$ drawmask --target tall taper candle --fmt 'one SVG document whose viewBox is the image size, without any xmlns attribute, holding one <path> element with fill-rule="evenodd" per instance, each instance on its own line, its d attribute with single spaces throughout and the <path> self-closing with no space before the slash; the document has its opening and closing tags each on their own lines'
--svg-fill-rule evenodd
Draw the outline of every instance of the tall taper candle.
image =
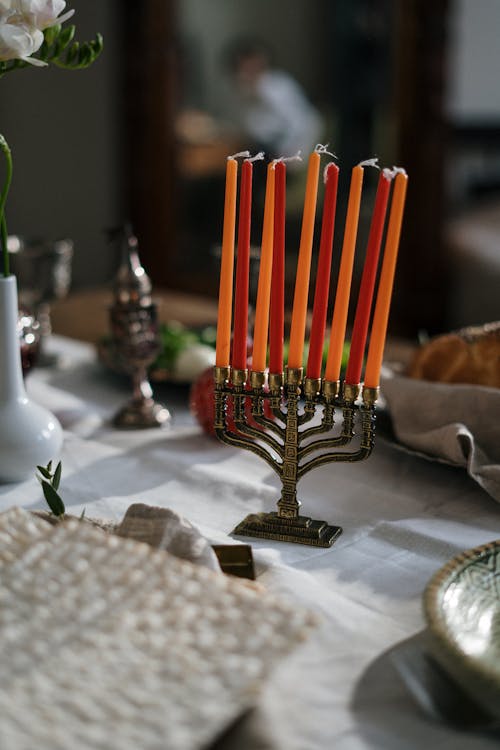
<svg viewBox="0 0 500 750">
<path fill-rule="evenodd" d="M 249 289 L 249 270 L 251 219 L 253 163 L 246 159 L 242 164 L 241 175 L 238 226 L 238 237 L 236 271 L 235 288 L 233 341 L 232 354 L 232 367 L 238 369 L 245 369 L 247 360 L 248 307 Z"/>
<path fill-rule="evenodd" d="M 227 159 L 222 247 L 221 268 L 220 276 L 216 349 L 216 365 L 220 367 L 230 366 L 230 349 L 233 281 L 234 251 L 236 211 L 237 177 L 237 162 L 232 156 Z"/>
<path fill-rule="evenodd" d="M 277 161 L 275 171 L 275 196 L 274 219 L 274 243 L 271 288 L 269 366 L 270 373 L 280 374 L 283 370 L 284 322 L 284 282 L 285 260 L 285 230 L 286 208 L 286 164 L 282 161 Z"/>
<path fill-rule="evenodd" d="M 309 158 L 300 243 L 296 277 L 290 334 L 290 341 L 288 363 L 289 368 L 297 368 L 302 367 L 309 287 L 310 272 L 318 186 L 320 163 L 320 154 L 315 150 Z"/>
<path fill-rule="evenodd" d="M 382 170 L 380 174 L 370 228 L 367 247 L 352 334 L 349 356 L 345 379 L 347 384 L 358 384 L 361 379 L 361 372 L 372 304 L 380 250 L 386 215 L 392 175 L 388 170 Z"/>
<path fill-rule="evenodd" d="M 374 388 L 378 386 L 384 350 L 391 299 L 404 210 L 408 178 L 404 170 L 399 170 L 395 180 L 382 266 L 372 328 L 370 338 L 364 382 L 366 387 Z"/>
<path fill-rule="evenodd" d="M 262 238 L 258 285 L 255 316 L 253 343 L 252 366 L 252 371 L 265 371 L 266 363 L 268 337 L 271 279 L 273 256 L 274 214 L 275 172 L 275 161 L 268 164 L 266 188 Z"/>
<path fill-rule="evenodd" d="M 321 378 L 322 359 L 330 282 L 334 229 L 339 169 L 335 163 L 331 162 L 325 169 L 325 179 L 326 183 L 319 253 L 310 339 L 306 376 L 310 378 Z"/>
<path fill-rule="evenodd" d="M 353 266 L 357 234 L 364 171 L 362 165 L 356 165 L 352 171 L 341 259 L 335 299 L 327 361 L 325 373 L 325 379 L 329 381 L 339 380 L 348 311 Z"/>
</svg>

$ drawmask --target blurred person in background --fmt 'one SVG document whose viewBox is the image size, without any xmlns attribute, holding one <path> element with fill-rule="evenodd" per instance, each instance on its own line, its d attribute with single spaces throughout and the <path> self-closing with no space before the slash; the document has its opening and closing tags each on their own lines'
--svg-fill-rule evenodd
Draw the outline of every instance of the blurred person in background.
<svg viewBox="0 0 500 750">
<path fill-rule="evenodd" d="M 264 43 L 256 39 L 239 39 L 231 43 L 224 55 L 224 61 L 231 78 L 231 101 L 227 103 L 225 118 L 241 135 L 242 140 L 253 150 L 264 150 L 269 157 L 291 156 L 300 150 L 305 153 L 311 150 L 322 136 L 322 118 L 308 99 L 300 85 L 288 72 L 272 68 L 270 52 Z"/>
</svg>

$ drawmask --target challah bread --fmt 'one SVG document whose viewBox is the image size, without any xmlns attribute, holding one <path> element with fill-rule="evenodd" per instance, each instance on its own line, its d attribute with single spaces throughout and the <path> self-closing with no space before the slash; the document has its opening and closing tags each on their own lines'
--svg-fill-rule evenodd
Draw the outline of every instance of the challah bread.
<svg viewBox="0 0 500 750">
<path fill-rule="evenodd" d="M 409 365 L 406 373 L 409 377 L 439 382 L 473 384 L 500 388 L 500 321 L 478 326 L 473 326 L 435 337 L 418 349 Z"/>
</svg>

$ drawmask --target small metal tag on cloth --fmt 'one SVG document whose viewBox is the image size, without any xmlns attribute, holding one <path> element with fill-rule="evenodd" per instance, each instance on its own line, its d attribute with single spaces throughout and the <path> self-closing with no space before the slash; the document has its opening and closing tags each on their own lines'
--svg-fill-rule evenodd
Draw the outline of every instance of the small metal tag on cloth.
<svg viewBox="0 0 500 750">
<path fill-rule="evenodd" d="M 212 547 L 218 559 L 221 568 L 224 573 L 243 578 L 255 580 L 255 573 L 252 550 L 251 546 L 246 544 L 231 544 L 227 545 L 219 544 Z"/>
</svg>

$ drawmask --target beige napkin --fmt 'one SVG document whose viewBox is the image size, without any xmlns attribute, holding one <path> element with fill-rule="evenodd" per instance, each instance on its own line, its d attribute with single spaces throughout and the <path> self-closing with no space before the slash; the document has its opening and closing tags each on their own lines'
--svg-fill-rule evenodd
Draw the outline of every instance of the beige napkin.
<svg viewBox="0 0 500 750">
<path fill-rule="evenodd" d="M 381 389 L 390 413 L 397 438 L 404 444 L 427 455 L 464 467 L 472 478 L 476 481 L 496 500 L 500 501 L 500 389 L 471 385 L 435 383 L 408 378 L 384 370 Z"/>
<path fill-rule="evenodd" d="M 179 558 L 207 567 L 217 572 L 221 571 L 216 555 L 209 543 L 189 521 L 170 509 L 151 506 L 136 502 L 129 507 L 121 523 L 115 531 L 116 535 L 146 543 L 155 548 L 165 550 Z"/>
</svg>

